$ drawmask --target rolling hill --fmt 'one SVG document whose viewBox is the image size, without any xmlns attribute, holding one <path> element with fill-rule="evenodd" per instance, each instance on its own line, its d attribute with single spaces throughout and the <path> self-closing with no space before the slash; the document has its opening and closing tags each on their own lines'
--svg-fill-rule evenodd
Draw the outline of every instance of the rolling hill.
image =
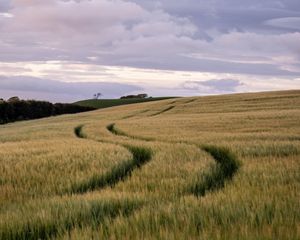
<svg viewBox="0 0 300 240">
<path fill-rule="evenodd" d="M 79 105 L 85 107 L 90 107 L 100 109 L 105 108 L 118 106 L 131 104 L 149 102 L 158 101 L 176 98 L 174 97 L 157 97 L 153 98 L 146 98 L 142 99 L 138 98 L 124 99 L 92 99 L 79 101 L 74 103 L 74 104 Z"/>
<path fill-rule="evenodd" d="M 282 91 L 261 93 L 170 99 L 140 104 L 133 104 L 72 115 L 67 115 L 0 126 L 0 239 L 224 239 L 299 239 L 300 213 L 299 209 L 300 189 L 300 91 Z"/>
</svg>

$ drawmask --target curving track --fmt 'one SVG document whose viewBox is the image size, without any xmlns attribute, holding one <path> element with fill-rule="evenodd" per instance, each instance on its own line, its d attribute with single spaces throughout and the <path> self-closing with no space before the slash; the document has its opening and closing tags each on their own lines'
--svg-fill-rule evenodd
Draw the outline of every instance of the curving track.
<svg viewBox="0 0 300 240">
<path fill-rule="evenodd" d="M 240 162 L 239 162 L 234 154 L 228 149 L 223 147 L 211 146 L 203 146 L 199 148 L 208 153 L 212 156 L 216 163 L 216 165 L 210 168 L 210 171 L 205 173 L 200 173 L 197 178 L 198 180 L 190 186 L 188 191 L 198 197 L 201 197 L 212 191 L 215 191 L 225 186 L 225 182 L 231 180 L 238 170 L 240 166 Z M 116 128 L 116 125 L 113 123 L 109 125 L 108 124 L 107 128 L 111 133 L 115 135 L 129 137 L 127 138 L 137 139 L 141 141 L 153 141 L 160 142 L 155 140 L 144 137 L 138 136 L 133 136 L 128 134 L 121 130 Z M 174 144 L 174 142 L 167 142 L 171 144 Z M 187 145 L 193 145 L 192 143 Z"/>
</svg>

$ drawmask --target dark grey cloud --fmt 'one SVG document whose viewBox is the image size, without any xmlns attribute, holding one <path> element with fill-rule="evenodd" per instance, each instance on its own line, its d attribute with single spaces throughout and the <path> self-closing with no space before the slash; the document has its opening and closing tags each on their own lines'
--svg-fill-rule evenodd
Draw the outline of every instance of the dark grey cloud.
<svg viewBox="0 0 300 240">
<path fill-rule="evenodd" d="M 44 79 L 23 76 L 11 77 L 0 76 L 0 98 L 6 98 L 10 97 L 14 95 L 18 95 L 23 98 L 28 99 L 39 99 L 43 100 L 56 101 L 71 102 L 84 99 L 88 99 L 92 98 L 93 94 L 101 92 L 105 98 L 117 98 L 125 94 L 128 94 L 137 91 L 141 90 L 141 88 L 134 85 L 111 82 L 63 82 Z"/>
<path fill-rule="evenodd" d="M 249 1 L 229 0 L 186 0 L 182 1 L 164 0 L 157 1 L 147 0 L 134 0 L 147 8 L 154 9 L 159 6 L 172 14 L 189 17 L 191 19 L 202 29 L 214 28 L 224 32 L 227 32 L 233 29 L 244 31 L 254 30 L 259 31 L 272 31 L 272 29 L 261 24 L 263 22 L 269 19 L 276 18 L 291 17 L 300 16 L 300 5 L 298 0 L 268 0 L 264 1 L 258 0 Z"/>
<path fill-rule="evenodd" d="M 183 84 L 183 88 L 185 89 L 192 90 L 196 90 L 200 92 L 198 93 L 206 92 L 215 93 L 232 92 L 236 92 L 237 88 L 244 85 L 243 83 L 238 80 L 232 79 L 210 79 L 212 80 L 202 81 L 187 81 Z"/>
<path fill-rule="evenodd" d="M 291 65 L 295 67 L 291 70 L 280 69 L 276 64 L 254 63 L 232 62 L 223 60 L 199 59 L 189 58 L 184 56 L 176 58 L 168 58 L 162 57 L 158 60 L 154 58 L 149 58 L 146 60 L 142 59 L 124 59 L 118 60 L 112 59 L 110 64 L 117 66 L 123 66 L 125 65 L 133 67 L 148 68 L 152 68 L 162 70 L 186 71 L 203 72 L 225 73 L 240 74 L 240 73 L 252 75 L 274 75 L 278 76 L 291 78 L 300 76 L 299 65 Z"/>
</svg>

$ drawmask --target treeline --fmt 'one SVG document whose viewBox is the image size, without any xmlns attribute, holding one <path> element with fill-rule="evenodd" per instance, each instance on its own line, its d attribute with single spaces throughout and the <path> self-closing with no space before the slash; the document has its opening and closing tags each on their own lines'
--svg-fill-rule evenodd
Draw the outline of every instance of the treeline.
<svg viewBox="0 0 300 240">
<path fill-rule="evenodd" d="M 26 100 L 17 100 L 11 101 L 6 101 L 0 100 L 0 124 L 4 124 L 10 122 L 25 120 L 36 119 L 46 117 L 59 115 L 64 114 L 69 114 L 82 112 L 94 110 L 94 108 L 75 105 L 73 104 L 65 104 L 59 103 L 53 104 L 49 102 L 44 101 Z"/>
<path fill-rule="evenodd" d="M 131 95 L 123 96 L 119 99 L 144 99 L 148 97 L 148 94 L 144 93 L 143 94 Z"/>
</svg>

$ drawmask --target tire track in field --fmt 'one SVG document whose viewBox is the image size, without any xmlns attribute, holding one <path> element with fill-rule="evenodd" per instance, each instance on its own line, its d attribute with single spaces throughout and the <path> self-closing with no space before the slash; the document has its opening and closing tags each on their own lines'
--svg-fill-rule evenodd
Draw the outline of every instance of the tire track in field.
<svg viewBox="0 0 300 240">
<path fill-rule="evenodd" d="M 106 129 L 113 134 L 118 136 L 122 136 L 133 139 L 138 140 L 150 142 L 151 141 L 155 141 L 155 139 L 149 137 L 145 137 L 130 135 L 126 133 L 121 130 L 120 130 L 115 127 L 115 123 L 110 123 L 112 124 L 107 125 Z"/>
<path fill-rule="evenodd" d="M 197 180 L 188 187 L 188 192 L 191 193 L 197 197 L 204 197 L 207 193 L 215 191 L 225 187 L 225 182 L 232 180 L 234 176 L 237 172 L 240 167 L 240 163 L 237 158 L 230 149 L 223 147 L 219 147 L 211 145 L 206 145 L 199 148 L 211 155 L 214 160 L 215 160 L 216 164 L 212 167 L 206 173 L 201 173 L 197 176 Z M 116 128 L 114 123 L 107 126 L 107 128 L 112 134 L 122 136 L 139 140 L 144 141 L 154 141 L 159 142 L 161 141 L 151 140 L 144 137 L 132 136 L 128 134 L 123 131 Z M 200 147 L 194 144 L 187 144 L 187 145 Z M 164 143 L 170 143 L 174 144 L 175 142 L 161 142 Z M 176 143 L 181 143 L 180 141 Z"/>
<path fill-rule="evenodd" d="M 151 115 L 148 116 L 156 116 L 171 110 L 177 106 L 175 106 L 172 104 L 174 104 L 178 101 L 174 101 L 168 104 L 172 105 L 171 106 L 168 107 L 158 112 Z M 138 116 L 140 114 L 145 113 L 150 111 L 150 109 L 145 109 L 147 110 L 144 110 L 137 112 L 133 114 L 127 115 L 121 118 L 121 120 L 128 119 Z M 187 101 L 182 104 L 182 105 L 186 105 L 193 102 L 197 101 L 197 99 L 191 99 Z"/>
<path fill-rule="evenodd" d="M 106 173 L 102 175 L 95 175 L 88 179 L 80 183 L 75 183 L 69 191 L 73 194 L 79 193 L 83 193 L 94 190 L 98 189 L 102 189 L 106 187 L 111 187 L 115 186 L 118 182 L 123 181 L 127 178 L 131 176 L 131 173 L 135 170 L 140 168 L 147 163 L 152 159 L 152 152 L 149 148 L 138 147 L 130 145 L 121 145 L 124 147 L 132 154 L 132 158 L 128 160 L 122 162 L 118 164 L 113 167 Z M 79 138 L 86 138 L 86 136 L 83 132 L 83 125 L 80 125 L 74 129 L 75 135 Z M 113 125 L 110 130 L 112 132 Z"/>
<path fill-rule="evenodd" d="M 151 111 L 149 109 L 145 109 L 147 110 L 140 111 L 130 115 L 127 115 L 121 118 L 121 120 L 128 119 L 138 116 L 140 114 L 141 114 Z"/>
<path fill-rule="evenodd" d="M 200 175 L 199 179 L 190 186 L 188 188 L 186 193 L 191 194 L 197 197 L 203 197 L 208 193 L 223 188 L 225 184 L 225 181 L 232 179 L 238 168 L 237 161 L 232 153 L 228 149 L 211 146 L 202 147 L 201 149 L 211 154 L 217 164 L 210 171 Z M 152 152 L 144 152 L 144 148 L 135 147 L 126 145 L 121 145 L 128 149 L 132 153 L 133 157 L 131 160 L 123 162 L 115 166 L 106 174 L 96 177 L 95 180 L 92 178 L 73 187 L 72 192 L 84 194 L 84 192 L 102 188 L 108 186 L 112 187 L 120 181 L 123 181 L 130 176 L 132 171 L 150 161 L 152 157 Z M 108 213 L 104 217 L 114 218 L 123 214 L 123 216 L 128 217 L 137 210 L 141 208 L 143 203 L 138 206 L 132 207 L 124 213 L 114 214 L 109 213 L 114 206 L 108 206 Z M 123 136 L 131 138 L 131 136 L 116 128 L 114 123 L 107 126 L 107 130 L 113 134 L 119 136 Z M 80 125 L 73 130 L 78 138 L 85 138 L 87 137 L 83 130 L 84 125 Z M 134 136 L 134 139 L 145 141 L 144 137 L 138 137 Z M 117 211 L 120 212 L 126 210 L 126 206 Z M 69 231 L 72 229 L 66 228 L 65 231 Z M 195 146 L 192 143 L 187 145 Z M 97 224 L 101 224 L 101 220 Z"/>
<path fill-rule="evenodd" d="M 167 112 L 175 108 L 175 106 L 170 106 L 156 113 L 150 115 L 150 117 L 159 115 Z"/>
<path fill-rule="evenodd" d="M 203 146 L 201 149 L 205 151 L 211 155 L 215 161 L 217 165 L 212 166 L 208 172 L 202 173 L 197 176 L 197 180 L 189 187 L 189 191 L 193 194 L 198 197 L 204 197 L 207 193 L 211 192 L 216 191 L 225 187 L 225 183 L 232 180 L 234 176 L 237 172 L 240 166 L 240 164 L 236 157 L 228 148 L 212 146 Z"/>
<path fill-rule="evenodd" d="M 109 218 L 113 220 L 119 216 L 123 216 L 128 217 L 134 212 L 142 207 L 144 203 L 136 200 L 123 199 L 121 200 L 88 200 L 83 202 L 79 201 L 75 199 L 55 204 L 52 206 L 45 205 L 45 207 L 37 210 L 27 219 L 23 222 L 0 224 L 0 239 L 12 240 L 19 239 L 33 240 L 48 239 L 53 239 L 60 234 L 64 234 L 69 232 L 76 228 L 81 228 L 85 226 L 89 226 L 96 227 Z M 80 183 L 77 183 L 60 195 L 62 197 L 68 195 L 73 196 L 73 194 L 78 196 L 97 189 L 101 189 L 108 186 L 112 187 L 120 181 L 124 181 L 126 177 L 130 176 L 132 171 L 140 167 L 147 162 L 151 160 L 152 152 L 148 149 L 140 148 L 132 146 L 127 146 L 127 148 L 133 155 L 132 159 L 123 162 L 113 167 L 110 171 L 103 175 L 93 176 L 89 179 Z M 82 130 L 85 125 L 80 125 L 74 128 L 74 132 L 77 137 L 83 139 L 87 137 Z M 42 216 L 47 213 L 52 217 L 45 221 Z M 75 209 L 69 207 L 74 204 Z M 69 212 L 65 211 L 69 208 Z M 62 215 L 64 212 L 66 216 Z"/>
<path fill-rule="evenodd" d="M 187 101 L 183 104 L 184 105 L 197 101 L 199 99 L 192 99 Z"/>
</svg>

